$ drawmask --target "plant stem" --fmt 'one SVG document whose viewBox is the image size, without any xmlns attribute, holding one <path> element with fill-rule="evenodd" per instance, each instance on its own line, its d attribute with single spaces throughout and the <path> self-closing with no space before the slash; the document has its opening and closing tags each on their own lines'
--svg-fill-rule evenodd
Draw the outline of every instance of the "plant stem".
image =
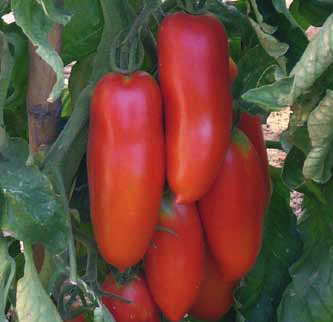
<svg viewBox="0 0 333 322">
<path fill-rule="evenodd" d="M 281 145 L 280 141 L 267 140 L 265 143 L 266 143 L 266 148 L 269 149 L 274 149 L 283 150 L 282 143 Z"/>
</svg>

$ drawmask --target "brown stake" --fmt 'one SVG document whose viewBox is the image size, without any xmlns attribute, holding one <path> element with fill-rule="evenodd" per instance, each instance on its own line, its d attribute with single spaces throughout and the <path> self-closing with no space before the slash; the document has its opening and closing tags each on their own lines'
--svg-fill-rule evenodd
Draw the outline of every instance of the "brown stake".
<svg viewBox="0 0 333 322">
<path fill-rule="evenodd" d="M 36 48 L 30 42 L 29 47 L 29 53 L 30 57 L 29 62 L 29 75 L 27 99 L 27 109 L 29 121 L 29 140 L 30 152 L 33 154 L 37 153 L 41 148 L 46 148 L 54 142 L 58 134 L 59 123 L 61 111 L 61 101 L 59 99 L 52 103 L 48 102 L 47 100 L 52 89 L 56 81 L 56 76 L 53 70 L 36 52 Z M 62 27 L 57 24 L 49 34 L 49 42 L 59 53 L 61 49 L 61 41 Z"/>
<path fill-rule="evenodd" d="M 47 101 L 50 93 L 56 81 L 56 75 L 52 68 L 36 53 L 36 47 L 29 43 L 29 74 L 27 100 L 27 105 L 29 132 L 29 141 L 30 153 L 33 155 L 41 149 L 49 147 L 56 140 L 59 130 L 59 123 L 61 112 L 61 100 L 59 99 L 52 103 Z M 56 24 L 49 34 L 49 43 L 55 48 L 57 52 L 60 52 L 61 46 L 62 26 Z M 34 245 L 34 260 L 38 271 L 40 271 L 44 260 L 44 247 L 40 244 Z"/>
</svg>

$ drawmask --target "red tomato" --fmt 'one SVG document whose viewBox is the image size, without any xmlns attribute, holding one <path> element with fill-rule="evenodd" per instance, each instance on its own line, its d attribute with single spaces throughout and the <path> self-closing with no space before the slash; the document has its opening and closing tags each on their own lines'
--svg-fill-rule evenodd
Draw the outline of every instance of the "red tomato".
<svg viewBox="0 0 333 322">
<path fill-rule="evenodd" d="M 142 276 L 138 276 L 128 283 L 124 285 L 118 284 L 112 276 L 108 274 L 102 286 L 103 290 L 117 294 L 131 301 L 131 303 L 127 303 L 106 297 L 102 297 L 102 301 L 109 310 L 117 322 L 161 322 L 158 309 L 152 298 L 145 281 Z"/>
<path fill-rule="evenodd" d="M 240 130 L 235 130 L 233 134 L 232 141 L 229 147 L 226 158 L 216 181 L 209 192 L 200 200 L 199 205 L 200 212 L 206 233 L 209 246 L 218 264 L 226 282 L 238 280 L 246 274 L 251 268 L 255 262 L 261 246 L 264 211 L 264 185 L 262 172 L 259 157 L 254 147 L 245 135 Z"/>
<path fill-rule="evenodd" d="M 154 232 L 154 228 L 158 220 L 158 214 L 164 181 L 164 151 L 162 114 L 160 90 L 155 80 L 145 72 L 136 72 L 129 76 L 113 73 L 107 75 L 100 80 L 94 92 L 90 114 L 90 124 L 88 146 L 88 173 L 90 196 L 91 213 L 95 234 L 99 249 L 105 260 L 122 270 L 138 262 L 144 255 Z"/>
<path fill-rule="evenodd" d="M 229 69 L 228 39 L 223 26 L 218 19 L 211 15 L 191 15 L 179 12 L 168 16 L 161 23 L 158 35 L 158 63 L 160 84 L 165 104 L 167 171 L 167 176 L 171 189 L 177 195 L 177 203 L 185 203 L 197 200 L 208 191 L 215 179 L 223 162 L 230 138 L 232 110 L 231 83 Z"/>
<path fill-rule="evenodd" d="M 243 111 L 240 115 L 240 119 L 238 124 L 238 128 L 244 132 L 254 146 L 260 158 L 262 171 L 264 176 L 265 192 L 265 207 L 268 207 L 271 195 L 271 185 L 269 171 L 269 165 L 266 147 L 262 129 L 260 118 L 259 116 L 253 116 Z"/>
<path fill-rule="evenodd" d="M 204 246 L 203 233 L 198 212 L 195 204 L 189 204 L 183 205 L 177 204 L 172 196 L 165 196 L 162 202 L 160 221 L 160 225 L 165 228 L 156 232 L 154 236 L 152 245 L 149 248 L 145 257 L 145 269 L 148 285 L 156 302 L 165 315 L 172 321 L 179 321 L 189 309 L 195 300 L 203 275 Z"/>
<path fill-rule="evenodd" d="M 80 315 L 74 319 L 70 320 L 66 320 L 63 322 L 85 322 L 85 319 L 83 315 Z"/>
<path fill-rule="evenodd" d="M 189 313 L 195 318 L 207 321 L 218 321 L 230 308 L 233 302 L 233 296 L 234 282 L 228 283 L 225 282 L 217 264 L 210 253 L 206 253 L 205 268 L 204 278 L 200 286 L 199 293 Z"/>
<path fill-rule="evenodd" d="M 237 77 L 238 73 L 238 68 L 236 64 L 230 56 L 229 58 L 229 67 L 230 77 L 233 82 Z"/>
</svg>

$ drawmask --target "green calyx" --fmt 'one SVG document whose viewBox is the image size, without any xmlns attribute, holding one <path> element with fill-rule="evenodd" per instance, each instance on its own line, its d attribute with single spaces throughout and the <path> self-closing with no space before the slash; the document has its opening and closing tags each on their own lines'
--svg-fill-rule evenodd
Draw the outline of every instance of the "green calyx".
<svg viewBox="0 0 333 322">
<path fill-rule="evenodd" d="M 248 152 L 250 149 L 251 145 L 249 140 L 245 134 L 240 130 L 234 127 L 232 131 L 232 143 L 238 145 L 244 153 Z"/>
</svg>

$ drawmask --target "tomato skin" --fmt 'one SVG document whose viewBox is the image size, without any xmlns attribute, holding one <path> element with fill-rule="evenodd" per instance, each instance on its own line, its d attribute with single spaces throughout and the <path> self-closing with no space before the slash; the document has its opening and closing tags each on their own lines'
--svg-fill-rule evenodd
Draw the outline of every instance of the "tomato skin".
<svg viewBox="0 0 333 322">
<path fill-rule="evenodd" d="M 158 64 L 160 84 L 165 104 L 167 171 L 167 178 L 172 191 L 176 194 L 178 203 L 189 203 L 197 200 L 206 193 L 216 177 L 223 162 L 230 138 L 232 110 L 231 83 L 229 69 L 228 39 L 223 26 L 218 19 L 211 15 L 194 15 L 178 12 L 167 16 L 161 23 L 158 35 Z"/>
<path fill-rule="evenodd" d="M 143 276 L 137 276 L 127 284 L 123 285 L 117 283 L 112 275 L 108 275 L 104 281 L 102 287 L 103 290 L 117 294 L 131 301 L 131 303 L 127 303 L 112 299 L 108 297 L 102 297 L 102 301 L 114 317 L 117 322 L 159 322 L 161 321 L 158 308 L 157 307 L 153 300 Z"/>
<path fill-rule="evenodd" d="M 70 320 L 66 320 L 63 322 L 85 322 L 85 319 L 83 315 L 80 315 L 74 319 Z"/>
<path fill-rule="evenodd" d="M 203 275 L 204 253 L 204 246 L 203 233 L 199 216 L 198 211 L 195 204 L 176 204 L 174 196 L 164 196 L 160 217 L 160 226 L 165 227 L 172 230 L 173 232 L 161 230 L 156 231 L 152 244 L 149 248 L 145 257 L 145 268 L 146 276 L 149 287 L 156 302 L 165 315 L 172 321 L 179 321 L 192 305 L 196 298 Z"/>
<path fill-rule="evenodd" d="M 155 80 L 145 72 L 136 72 L 130 76 L 113 73 L 107 75 L 100 80 L 94 92 L 90 114 L 90 124 L 88 144 L 88 175 L 90 194 L 91 215 L 98 247 L 105 260 L 122 270 L 137 263 L 143 256 L 153 235 L 154 228 L 158 220 L 158 214 L 164 181 L 164 145 L 161 100 L 160 90 Z"/>
<path fill-rule="evenodd" d="M 261 247 L 264 211 L 264 185 L 262 172 L 259 157 L 254 147 L 244 134 L 238 130 L 234 130 L 232 140 L 228 150 L 227 155 L 218 177 L 211 189 L 199 202 L 200 213 L 204 226 L 207 237 L 208 244 L 217 262 L 226 282 L 236 281 L 245 275 L 251 268 L 255 262 Z"/>
<path fill-rule="evenodd" d="M 233 301 L 233 291 L 235 283 L 234 282 L 228 283 L 225 282 L 217 264 L 210 253 L 207 251 L 205 262 L 205 269 L 204 278 L 201 284 L 197 298 L 190 310 L 189 314 L 195 318 L 207 321 L 217 321 L 231 308 Z"/>
<path fill-rule="evenodd" d="M 262 129 L 260 117 L 258 116 L 253 116 L 245 112 L 241 112 L 238 127 L 238 128 L 243 131 L 254 146 L 260 158 L 262 171 L 264 176 L 265 194 L 265 207 L 268 207 L 271 195 L 271 185 L 269 171 L 269 165 L 266 147 Z"/>
<path fill-rule="evenodd" d="M 237 79 L 238 73 L 238 68 L 236 64 L 232 58 L 230 56 L 229 58 L 229 67 L 230 77 L 232 81 L 235 81 L 236 77 Z"/>
</svg>

